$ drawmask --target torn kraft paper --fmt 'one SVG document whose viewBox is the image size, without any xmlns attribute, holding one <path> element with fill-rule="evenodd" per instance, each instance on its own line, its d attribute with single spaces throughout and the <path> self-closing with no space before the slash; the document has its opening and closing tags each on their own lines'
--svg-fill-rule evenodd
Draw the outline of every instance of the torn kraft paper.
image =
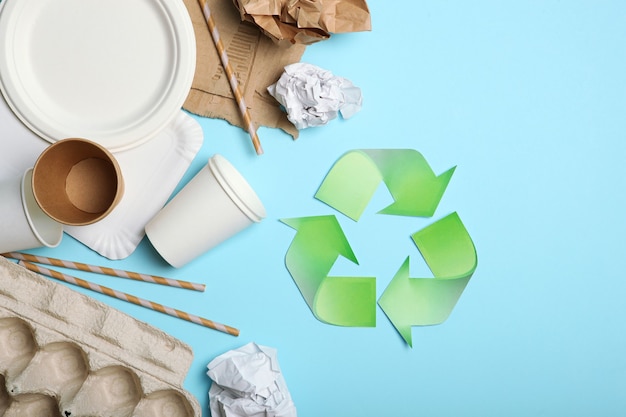
<svg viewBox="0 0 626 417">
<path fill-rule="evenodd" d="M 280 45 L 275 43 L 252 24 L 241 21 L 238 11 L 230 1 L 208 0 L 211 12 L 248 106 L 254 123 L 258 126 L 279 128 L 291 135 L 294 139 L 298 137 L 298 130 L 289 120 L 277 101 L 267 93 L 267 87 L 276 82 L 281 75 L 285 66 L 299 61 L 305 49 L 305 45 Z M 200 5 L 197 0 L 184 0 L 192 20 L 196 37 L 197 58 L 195 74 L 190 92 L 183 106 L 184 109 L 199 116 L 224 119 L 234 126 L 245 127 L 242 118 L 210 33 Z"/>
</svg>

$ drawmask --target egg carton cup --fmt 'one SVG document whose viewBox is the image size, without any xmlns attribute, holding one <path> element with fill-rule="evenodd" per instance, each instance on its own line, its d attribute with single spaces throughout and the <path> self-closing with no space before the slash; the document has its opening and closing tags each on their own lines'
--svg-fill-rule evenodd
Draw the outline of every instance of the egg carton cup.
<svg viewBox="0 0 626 417">
<path fill-rule="evenodd" d="M 0 257 L 0 417 L 38 417 L 43 415 L 54 417 L 201 417 L 201 412 L 197 399 L 181 388 L 193 358 L 193 352 L 189 346 L 156 328 L 137 320 L 94 299 L 31 272 Z"/>
</svg>

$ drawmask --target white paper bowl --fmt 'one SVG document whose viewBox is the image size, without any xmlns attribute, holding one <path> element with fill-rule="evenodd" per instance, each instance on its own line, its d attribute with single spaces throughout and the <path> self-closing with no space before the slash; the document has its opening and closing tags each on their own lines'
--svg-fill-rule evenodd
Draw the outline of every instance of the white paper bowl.
<svg viewBox="0 0 626 417">
<path fill-rule="evenodd" d="M 28 169 L 21 178 L 12 178 L 0 182 L 0 253 L 9 252 L 41 247 L 55 247 L 60 244 L 63 233 L 63 226 L 47 216 L 36 203 L 32 189 L 32 169 Z"/>
</svg>

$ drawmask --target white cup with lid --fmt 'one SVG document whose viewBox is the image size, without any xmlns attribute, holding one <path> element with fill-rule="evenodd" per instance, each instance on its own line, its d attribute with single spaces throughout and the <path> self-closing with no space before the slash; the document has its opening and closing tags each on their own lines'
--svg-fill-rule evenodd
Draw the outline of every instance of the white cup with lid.
<svg viewBox="0 0 626 417">
<path fill-rule="evenodd" d="M 63 226 L 45 214 L 35 200 L 32 188 L 32 169 L 28 169 L 23 176 L 7 179 L 0 181 L 0 253 L 4 253 L 42 247 L 55 247 L 59 245 L 62 239 L 63 231 Z"/>
<path fill-rule="evenodd" d="M 167 262 L 175 267 L 181 267 L 244 229 L 266 217 L 265 208 L 257 195 L 242 175 L 221 155 L 215 154 L 208 162 L 174 198 L 152 218 L 145 228 L 146 233 L 152 245 Z"/>
</svg>

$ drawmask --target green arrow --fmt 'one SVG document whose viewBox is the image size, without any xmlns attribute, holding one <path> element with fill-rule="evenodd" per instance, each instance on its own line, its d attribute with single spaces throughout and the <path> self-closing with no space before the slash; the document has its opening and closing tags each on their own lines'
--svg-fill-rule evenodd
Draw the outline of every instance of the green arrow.
<svg viewBox="0 0 626 417">
<path fill-rule="evenodd" d="M 406 259 L 378 301 L 380 306 L 406 342 L 412 347 L 411 326 L 440 324 L 447 319 L 475 270 L 477 265 L 477 256 L 473 242 L 457 213 L 453 213 L 411 235 L 435 278 L 409 278 L 409 258 Z"/>
<path fill-rule="evenodd" d="M 335 216 L 327 215 L 285 219 L 280 220 L 298 231 L 287 252 L 285 260 L 287 268 L 316 318 L 328 324 L 359 327 L 374 327 L 376 323 L 376 278 L 360 277 L 332 277 L 328 275 L 339 255 L 359 264 Z"/>
<path fill-rule="evenodd" d="M 353 150 L 346 153 L 336 162 L 327 175 L 316 193 L 315 197 L 356 221 L 358 221 L 381 182 L 385 183 L 394 200 L 392 204 L 379 212 L 383 214 L 428 217 L 433 215 L 454 172 L 455 166 L 437 177 L 421 153 L 412 149 L 379 149 L 377 150 Z"/>
</svg>

